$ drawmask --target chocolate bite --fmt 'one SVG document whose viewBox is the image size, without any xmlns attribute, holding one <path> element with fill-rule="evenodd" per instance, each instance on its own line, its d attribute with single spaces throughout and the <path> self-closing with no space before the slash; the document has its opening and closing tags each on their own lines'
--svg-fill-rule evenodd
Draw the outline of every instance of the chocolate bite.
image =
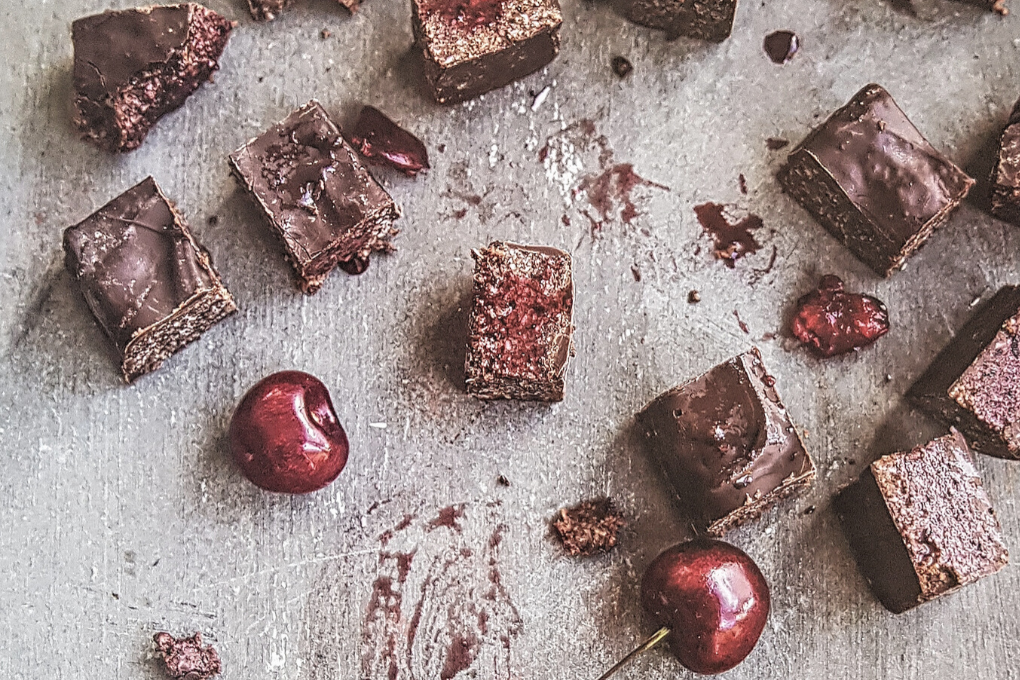
<svg viewBox="0 0 1020 680">
<path fill-rule="evenodd" d="M 756 348 L 713 368 L 705 374 L 658 397 L 637 416 L 645 432 L 650 450 L 682 503 L 700 528 L 715 536 L 720 536 L 741 525 L 759 518 L 774 505 L 808 487 L 816 475 L 813 463 L 804 447 L 774 386 L 775 380 L 767 373 Z"/>
<path fill-rule="evenodd" d="M 129 151 L 140 146 L 150 129 L 163 115 L 180 107 L 188 97 L 218 69 L 218 61 L 234 24 L 215 12 L 194 3 L 105 12 L 73 21 L 74 69 L 73 77 L 75 113 L 73 122 L 86 138 L 108 151 Z"/>
<path fill-rule="evenodd" d="M 116 198 L 78 224 L 67 229 L 63 238 L 66 267 L 76 281 L 96 319 L 117 347 L 122 359 L 121 369 L 126 382 L 157 369 L 169 357 L 236 309 L 234 301 L 214 269 L 208 252 L 198 244 L 183 218 L 150 177 Z"/>
<path fill-rule="evenodd" d="M 339 129 L 317 101 L 313 100 L 230 155 L 229 160 L 235 176 L 261 208 L 275 234 L 281 242 L 306 294 L 314 293 L 321 287 L 327 275 L 340 264 L 361 261 L 356 268 L 363 272 L 371 252 L 393 250 L 390 240 L 398 231 L 392 226 L 400 213 L 394 201 L 369 173 L 343 138 Z"/>
<path fill-rule="evenodd" d="M 538 70 L 552 61 L 558 53 L 560 42 L 559 33 L 562 17 L 557 0 L 412 0 L 412 25 L 417 46 L 422 51 L 426 84 L 434 97 L 439 103 L 457 103 L 504 86 Z"/>
<path fill-rule="evenodd" d="M 181 680 L 207 680 L 221 672 L 221 662 L 217 652 L 212 646 L 203 646 L 201 633 L 197 632 L 190 638 L 176 638 L 167 632 L 160 632 L 154 635 L 154 641 L 157 651 L 162 659 L 164 669 L 169 677 Z"/>
<path fill-rule="evenodd" d="M 1020 459 L 1020 287 L 1006 286 L 976 312 L 906 394 L 908 400 L 937 419 L 962 431 L 977 452 L 1008 459 Z"/>
<path fill-rule="evenodd" d="M 910 451 L 888 455 L 872 463 L 859 480 L 837 495 L 834 504 L 862 573 L 883 605 L 894 613 L 900 613 L 994 573 L 1008 563 L 1008 552 L 1000 534 L 1000 526 L 990 502 L 982 486 L 963 436 L 955 431 Z"/>
<path fill-rule="evenodd" d="M 608 551 L 616 546 L 618 532 L 627 524 L 611 499 L 602 498 L 595 500 L 585 501 L 569 508 L 561 509 L 558 516 L 552 523 L 553 530 L 562 543 L 565 550 L 572 556 L 587 556 Z"/>
<path fill-rule="evenodd" d="M 811 213 L 816 220 L 881 276 L 888 276 L 928 239 L 965 197 L 974 181 L 926 141 L 883 88 L 872 83 L 858 92 L 848 104 L 837 111 L 792 151 L 778 178 L 783 188 Z"/>
<path fill-rule="evenodd" d="M 991 177 L 991 213 L 997 217 L 1020 227 L 1020 100 L 1017 100 L 1007 125 L 1001 136 L 997 161 Z"/>
<path fill-rule="evenodd" d="M 494 241 L 485 249 L 471 251 L 476 263 L 474 277 L 474 295 L 469 326 L 469 343 L 465 367 L 467 393 L 482 399 L 506 399 L 560 401 L 564 394 L 564 374 L 567 360 L 571 353 L 573 287 L 570 256 L 566 252 L 548 247 L 526 246 Z"/>
<path fill-rule="evenodd" d="M 620 0 L 622 11 L 627 18 L 638 24 L 667 31 L 668 38 L 672 39 L 680 36 L 716 42 L 721 42 L 728 38 L 732 31 L 738 0 Z"/>
</svg>

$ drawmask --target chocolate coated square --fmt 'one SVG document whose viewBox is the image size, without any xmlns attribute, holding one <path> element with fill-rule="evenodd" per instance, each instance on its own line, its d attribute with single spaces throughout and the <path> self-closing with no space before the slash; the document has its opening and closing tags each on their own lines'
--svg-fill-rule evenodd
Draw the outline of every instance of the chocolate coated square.
<svg viewBox="0 0 1020 680">
<path fill-rule="evenodd" d="M 234 301 L 214 269 L 209 255 L 195 240 L 183 218 L 150 177 L 111 201 L 87 218 L 63 232 L 66 267 L 76 281 L 97 321 L 114 343 L 122 358 L 122 374 L 128 382 L 159 367 L 166 358 L 197 338 L 215 323 L 236 310 Z"/>
<path fill-rule="evenodd" d="M 465 363 L 467 393 L 482 399 L 505 399 L 559 401 L 564 397 L 564 374 L 567 360 L 571 353 L 573 288 L 570 255 L 555 248 L 494 242 L 484 249 L 471 251 L 475 260 L 474 293 L 469 325 L 469 344 Z"/>
<path fill-rule="evenodd" d="M 809 211 L 817 221 L 880 275 L 886 276 L 902 266 L 908 257 L 925 243 L 935 229 L 942 225 L 963 200 L 974 181 L 927 142 L 883 88 L 873 84 L 865 87 L 794 149 L 778 175 L 783 188 Z"/>
<path fill-rule="evenodd" d="M 999 523 L 977 473 L 964 437 L 955 431 L 909 452 L 895 453 L 876 460 L 859 479 L 836 497 L 834 504 L 862 573 L 883 605 L 896 614 L 957 589 L 996 572 L 1008 563 L 1008 551 L 1002 540 Z"/>
<path fill-rule="evenodd" d="M 757 519 L 772 506 L 808 487 L 815 476 L 814 465 L 802 443 L 774 386 L 775 381 L 766 371 L 756 348 L 713 368 L 705 374 L 658 397 L 637 416 L 645 432 L 649 448 L 678 497 L 700 528 L 717 537 L 740 525 Z"/>
<path fill-rule="evenodd" d="M 1009 459 L 1020 459 L 1020 287 L 1006 286 L 976 312 L 907 393 L 908 400 L 937 419 L 962 431 L 977 452 Z"/>
<path fill-rule="evenodd" d="M 261 135 L 251 140 L 228 157 L 234 175 L 260 207 L 283 246 L 305 293 L 311 294 L 318 290 L 329 273 L 340 264 L 359 260 L 365 262 L 373 251 L 392 251 L 390 240 L 397 232 L 392 223 L 399 217 L 399 210 L 393 200 L 364 167 L 335 124 L 317 101 L 313 100 Z"/>
<path fill-rule="evenodd" d="M 90 141 L 109 151 L 127 151 L 137 148 L 158 119 L 181 106 L 187 98 L 218 69 L 218 61 L 234 24 L 215 12 L 195 3 L 187 3 L 107 12 L 79 19 L 72 23 L 72 38 L 74 46 L 74 123 Z"/>
<path fill-rule="evenodd" d="M 562 17 L 557 0 L 412 0 L 412 25 L 417 46 L 422 51 L 426 84 L 434 97 L 439 103 L 457 103 L 504 86 L 538 70 L 552 61 L 558 53 L 560 42 L 559 33 Z"/>
<path fill-rule="evenodd" d="M 620 0 L 623 12 L 628 19 L 639 24 L 667 31 L 668 37 L 673 38 L 681 36 L 722 43 L 731 34 L 737 7 L 737 0 Z"/>
<path fill-rule="evenodd" d="M 991 177 L 991 211 L 996 217 L 1020 226 L 1020 100 L 1017 100 L 1007 125 L 1001 136 L 997 161 Z"/>
</svg>

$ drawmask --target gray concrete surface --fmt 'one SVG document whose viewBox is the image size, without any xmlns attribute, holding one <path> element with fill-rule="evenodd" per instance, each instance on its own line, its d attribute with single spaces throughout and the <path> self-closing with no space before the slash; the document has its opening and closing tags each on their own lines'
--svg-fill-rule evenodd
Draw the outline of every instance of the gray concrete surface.
<svg viewBox="0 0 1020 680">
<path fill-rule="evenodd" d="M 371 0 L 352 18 L 328 0 L 303 1 L 268 26 L 252 23 L 238 0 L 214 0 L 210 6 L 240 21 L 217 76 L 130 155 L 110 156 L 79 141 L 68 125 L 71 20 L 109 7 L 101 0 L 7 2 L 0 7 L 0 124 L 0 211 L 5 232 L 0 259 L 0 678 L 158 678 L 149 642 L 154 630 L 203 631 L 223 655 L 226 679 L 440 678 L 456 641 L 477 642 L 477 659 L 456 678 L 592 679 L 649 631 L 635 599 L 640 572 L 658 551 L 690 534 L 634 438 L 633 413 L 661 391 L 756 343 L 821 469 L 811 492 L 731 539 L 755 556 L 773 585 L 774 611 L 759 648 L 726 679 L 1016 678 L 1020 573 L 1016 567 L 900 618 L 885 612 L 867 591 L 829 508 L 831 494 L 877 455 L 924 441 L 940 429 L 902 404 L 901 395 L 968 315 L 972 300 L 1016 281 L 1020 233 L 967 204 L 902 273 L 880 281 L 782 195 L 772 176 L 784 154 L 765 150 L 766 137 L 800 138 L 818 120 L 871 80 L 886 86 L 934 145 L 977 174 L 987 172 L 989 147 L 1020 90 L 1020 16 L 1003 19 L 954 1 L 917 0 L 919 17 L 907 16 L 880 0 L 768 0 L 741 4 L 733 37 L 719 47 L 680 41 L 628 24 L 606 6 L 566 0 L 562 55 L 550 67 L 518 84 L 465 105 L 444 109 L 421 98 L 406 54 L 411 42 L 407 2 Z M 421 136 L 433 151 L 434 170 L 417 181 L 379 172 L 405 211 L 395 255 L 377 258 L 363 277 L 334 276 L 314 298 L 297 293 L 281 254 L 227 173 L 226 153 L 313 96 L 346 121 L 361 103 L 375 103 Z M 61 269 L 60 231 L 150 173 L 190 218 L 242 310 L 136 386 L 121 386 L 109 348 Z M 554 406 L 476 403 L 460 390 L 465 302 L 470 286 L 470 249 L 496 238 L 557 245 L 574 253 L 578 352 L 569 369 L 566 401 Z M 283 367 L 312 371 L 329 385 L 352 442 L 351 462 L 334 486 L 306 498 L 262 494 L 238 475 L 224 451 L 224 432 L 235 401 L 261 376 Z M 828 271 L 887 302 L 895 328 L 859 357 L 817 362 L 778 333 L 792 300 Z M 608 492 L 632 520 L 614 554 L 587 560 L 567 559 L 548 535 L 547 521 L 561 505 Z M 730 270 L 713 260 L 691 208 L 707 200 L 735 203 L 764 217 L 761 251 Z M 572 192 L 600 172 L 598 135 L 616 163 L 632 163 L 641 176 L 670 188 L 637 187 L 633 194 L 640 215 L 628 225 L 615 212 L 591 238 L 588 196 Z M 981 458 L 978 463 L 1010 544 L 1020 551 L 1020 510 L 1015 501 L 1019 464 Z M 804 50 L 785 68 L 770 64 L 760 46 L 765 34 L 783 27 L 800 33 Z M 667 654 L 653 652 L 621 678 L 687 677 Z M 621 83 L 608 67 L 614 54 L 628 55 L 636 71 Z M 458 528 L 432 525 L 442 508 L 463 505 Z M 585 118 L 596 126 L 595 138 L 578 135 Z M 536 111 L 530 93 L 551 90 Z M 692 287 L 703 293 L 700 305 L 685 301 Z M 561 153 L 537 158 L 546 143 Z"/>
</svg>

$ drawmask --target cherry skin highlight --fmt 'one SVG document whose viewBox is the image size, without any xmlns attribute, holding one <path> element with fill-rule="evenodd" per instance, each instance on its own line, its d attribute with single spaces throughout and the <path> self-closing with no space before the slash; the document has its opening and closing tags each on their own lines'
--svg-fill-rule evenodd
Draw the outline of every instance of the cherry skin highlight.
<svg viewBox="0 0 1020 680">
<path fill-rule="evenodd" d="M 697 673 L 714 674 L 725 672 L 742 662 L 754 648 L 766 624 L 770 608 L 769 588 L 759 568 L 745 552 L 725 542 L 711 539 L 698 539 L 672 547 L 660 554 L 645 572 L 641 587 L 642 606 L 659 626 L 669 628 L 668 642 L 673 653 L 685 667 Z"/>
<path fill-rule="evenodd" d="M 341 473 L 348 459 L 349 446 L 345 432 L 338 420 L 326 386 L 314 376 L 298 371 L 284 371 L 270 375 L 253 386 L 243 398 L 232 417 L 229 429 L 230 448 L 234 459 L 244 474 L 252 483 L 268 491 L 296 494 L 313 492 L 327 486 Z"/>
</svg>

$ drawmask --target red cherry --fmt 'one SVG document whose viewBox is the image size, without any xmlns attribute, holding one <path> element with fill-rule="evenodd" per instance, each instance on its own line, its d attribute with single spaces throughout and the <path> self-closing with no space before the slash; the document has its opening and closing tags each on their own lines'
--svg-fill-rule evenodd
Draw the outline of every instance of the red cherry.
<svg viewBox="0 0 1020 680">
<path fill-rule="evenodd" d="M 673 547 L 660 554 L 645 572 L 641 587 L 642 604 L 646 612 L 661 626 L 669 629 L 668 641 L 673 652 L 684 666 L 697 673 L 718 674 L 733 668 L 746 658 L 754 648 L 766 624 L 770 607 L 769 588 L 759 568 L 745 552 L 725 542 L 709 539 L 697 539 Z"/>
<path fill-rule="evenodd" d="M 835 275 L 826 275 L 821 279 L 818 289 L 803 296 L 798 300 L 796 313 L 791 322 L 791 330 L 801 343 L 808 345 L 817 356 L 829 357 L 850 352 L 869 345 L 888 332 L 890 326 L 888 312 L 883 303 L 872 296 L 845 292 L 843 281 Z"/>
<path fill-rule="evenodd" d="M 268 491 L 288 493 L 307 493 L 321 489 L 337 478 L 347 462 L 349 446 L 345 432 L 338 420 L 326 386 L 314 376 L 298 371 L 284 371 L 270 375 L 251 388 L 238 405 L 230 423 L 229 436 L 232 455 L 246 477 L 254 484 Z"/>
</svg>

